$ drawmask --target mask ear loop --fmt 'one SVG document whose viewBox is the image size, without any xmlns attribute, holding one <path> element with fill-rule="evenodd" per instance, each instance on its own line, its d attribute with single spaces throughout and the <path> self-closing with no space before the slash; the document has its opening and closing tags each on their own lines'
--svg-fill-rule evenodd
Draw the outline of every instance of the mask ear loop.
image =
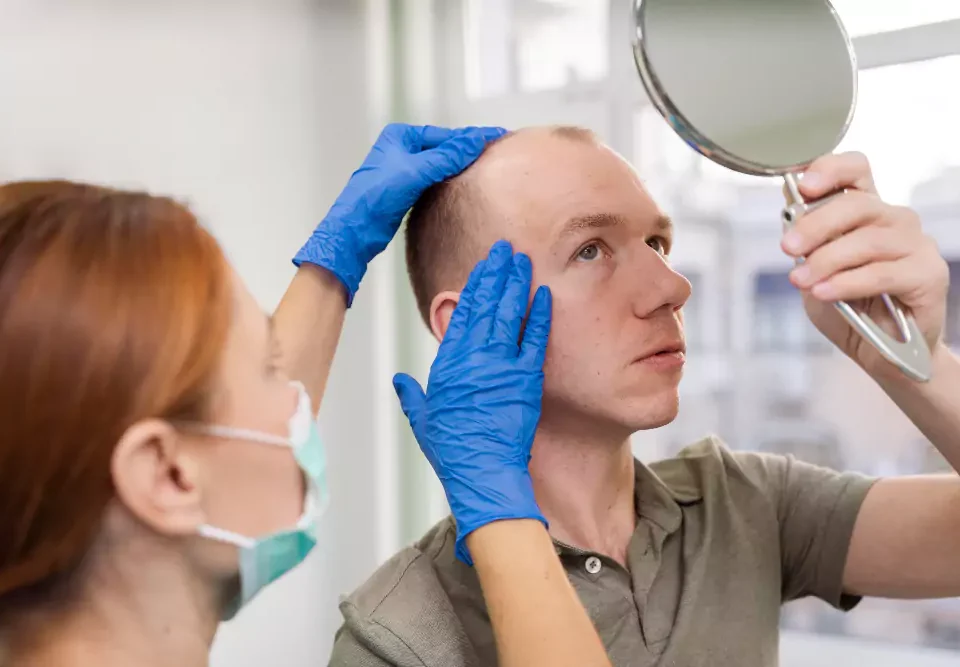
<svg viewBox="0 0 960 667">
<path fill-rule="evenodd" d="M 201 434 L 230 439 L 237 439 L 252 442 L 285 447 L 289 449 L 295 449 L 289 438 L 254 430 L 214 425 L 187 425 L 185 429 Z"/>
<path fill-rule="evenodd" d="M 218 528 L 207 524 L 203 524 L 197 528 L 197 534 L 201 537 L 243 548 L 253 548 L 256 543 L 255 539 L 230 531 Z"/>
<path fill-rule="evenodd" d="M 289 439 L 255 430 L 204 424 L 184 424 L 180 427 L 190 431 L 201 434 L 231 439 L 237 439 L 256 443 L 282 447 L 293 450 L 295 448 Z M 197 534 L 202 537 L 244 548 L 252 548 L 256 545 L 257 539 L 207 524 L 203 524 L 197 528 Z M 303 520 L 302 516 L 298 523 L 298 527 Z"/>
</svg>

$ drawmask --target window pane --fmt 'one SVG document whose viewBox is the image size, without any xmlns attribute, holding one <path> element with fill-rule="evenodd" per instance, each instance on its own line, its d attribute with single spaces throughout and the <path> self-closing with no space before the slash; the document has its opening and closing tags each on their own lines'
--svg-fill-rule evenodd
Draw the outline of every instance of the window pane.
<svg viewBox="0 0 960 667">
<path fill-rule="evenodd" d="M 954 82 L 960 81 L 960 55 L 926 61 L 867 70 L 860 73 L 858 102 L 852 126 L 838 150 L 860 150 L 869 156 L 879 191 L 888 201 L 906 205 L 920 184 L 946 172 L 948 166 L 960 164 L 960 95 Z"/>
<path fill-rule="evenodd" d="M 609 0 L 466 0 L 466 23 L 465 30 L 466 92 L 469 97 L 490 97 L 519 91 L 528 92 L 562 87 L 576 80 L 597 80 L 606 76 L 608 63 L 607 44 Z"/>
<path fill-rule="evenodd" d="M 950 82 L 960 81 L 960 56 L 951 56 L 928 61 L 860 71 L 857 109 L 851 127 L 837 151 L 861 151 L 869 156 L 878 189 L 887 201 L 907 205 L 921 184 L 951 171 L 948 167 L 960 165 L 960 95 Z M 636 115 L 634 160 L 655 196 L 667 196 L 682 189 L 689 194 L 691 178 L 702 185 L 756 186 L 765 182 L 779 184 L 779 180 L 745 175 L 720 166 L 696 153 L 677 136 L 653 107 L 646 106 Z"/>
<path fill-rule="evenodd" d="M 960 3 L 955 0 L 831 0 L 834 6 L 852 37 L 895 30 L 952 19 L 960 18 Z"/>
<path fill-rule="evenodd" d="M 676 219 L 680 240 L 688 210 L 711 210 L 719 218 L 717 232 L 722 238 L 715 268 L 684 267 L 699 274 L 699 284 L 728 284 L 717 298 L 724 302 L 718 319 L 707 310 L 697 313 L 702 330 L 725 326 L 730 316 L 746 320 L 734 323 L 734 339 L 751 341 L 748 351 L 724 350 L 723 356 L 735 370 L 715 397 L 697 389 L 702 376 L 691 372 L 683 382 L 687 394 L 699 397 L 694 410 L 684 402 L 677 422 L 667 427 L 672 435 L 717 431 L 732 447 L 790 453 L 810 462 L 885 476 L 944 470 L 947 463 L 856 366 L 829 345 L 807 320 L 798 293 L 788 283 L 789 266 L 778 246 L 781 179 L 744 176 L 710 163 L 683 143 L 651 107 L 644 107 L 635 118 L 634 162 L 660 204 Z M 853 126 L 838 150 L 859 150 L 869 157 L 880 193 L 889 202 L 913 206 L 951 263 L 952 279 L 946 336 L 950 343 L 960 347 L 960 122 L 960 96 L 954 83 L 960 80 L 960 55 L 928 61 L 868 70 L 860 73 L 860 97 Z M 801 600 L 784 607 L 783 625 L 801 632 L 960 650 L 960 600 L 914 602 L 868 599 L 850 614 L 839 613 L 816 600 Z M 874 0 L 863 8 L 883 16 L 884 0 Z M 839 664 L 840 660 L 826 648 L 822 664 Z M 924 3 L 902 5 L 922 12 Z M 960 2 L 950 4 L 955 13 L 960 15 Z M 691 369 L 702 361 L 691 355 Z"/>
</svg>

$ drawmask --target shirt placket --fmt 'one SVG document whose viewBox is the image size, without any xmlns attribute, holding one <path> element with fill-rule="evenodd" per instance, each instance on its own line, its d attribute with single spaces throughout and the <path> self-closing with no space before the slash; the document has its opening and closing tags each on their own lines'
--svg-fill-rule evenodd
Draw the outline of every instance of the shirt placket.
<svg viewBox="0 0 960 667">
<path fill-rule="evenodd" d="M 576 569 L 573 579 L 580 581 L 585 592 L 582 597 L 593 620 L 603 634 L 607 619 L 610 615 L 609 598 L 603 599 L 615 593 L 620 603 L 630 608 L 637 624 L 637 633 L 641 644 L 638 648 L 642 649 L 645 643 L 642 621 L 636 602 L 631 573 L 618 563 L 600 554 L 555 541 L 557 552 L 563 560 L 567 570 Z M 593 587 L 599 588 L 602 592 L 599 597 Z M 608 650 L 616 648 L 608 646 Z"/>
</svg>

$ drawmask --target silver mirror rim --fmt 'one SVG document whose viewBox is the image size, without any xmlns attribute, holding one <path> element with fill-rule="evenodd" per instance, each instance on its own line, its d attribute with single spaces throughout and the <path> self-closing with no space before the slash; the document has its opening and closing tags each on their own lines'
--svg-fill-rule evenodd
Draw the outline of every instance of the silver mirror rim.
<svg viewBox="0 0 960 667">
<path fill-rule="evenodd" d="M 803 171 L 817 156 L 807 161 L 787 166 L 775 166 L 758 163 L 744 159 L 725 150 L 700 133 L 676 107 L 664 90 L 650 63 L 645 46 L 645 12 L 647 0 L 634 0 L 634 21 L 635 29 L 632 46 L 634 61 L 642 83 L 652 104 L 671 127 L 690 147 L 700 154 L 723 166 L 745 174 L 761 176 L 776 176 Z M 851 63 L 853 80 L 851 105 L 846 119 L 834 143 L 834 149 L 842 142 L 852 123 L 858 102 L 858 67 L 856 55 L 848 32 L 830 0 L 823 0 L 831 11 L 842 34 Z"/>
</svg>

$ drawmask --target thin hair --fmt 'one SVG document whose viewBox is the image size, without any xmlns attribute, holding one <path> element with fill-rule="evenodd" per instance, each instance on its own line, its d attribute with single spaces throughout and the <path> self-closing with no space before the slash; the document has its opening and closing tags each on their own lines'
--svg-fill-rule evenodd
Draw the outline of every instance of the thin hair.
<svg viewBox="0 0 960 667">
<path fill-rule="evenodd" d="M 476 232 L 486 221 L 484 194 L 472 179 L 472 167 L 462 173 L 429 188 L 414 205 L 406 221 L 405 235 L 407 271 L 420 315 L 425 324 L 430 328 L 430 310 L 433 299 L 442 291 L 461 289 L 473 264 L 481 258 L 484 249 L 480 247 L 480 235 Z M 592 130 L 575 126 L 557 125 L 508 133 L 487 145 L 487 151 L 492 146 L 505 142 L 520 132 L 533 131 L 546 131 L 551 136 L 569 141 L 599 143 L 597 136 Z"/>
</svg>

